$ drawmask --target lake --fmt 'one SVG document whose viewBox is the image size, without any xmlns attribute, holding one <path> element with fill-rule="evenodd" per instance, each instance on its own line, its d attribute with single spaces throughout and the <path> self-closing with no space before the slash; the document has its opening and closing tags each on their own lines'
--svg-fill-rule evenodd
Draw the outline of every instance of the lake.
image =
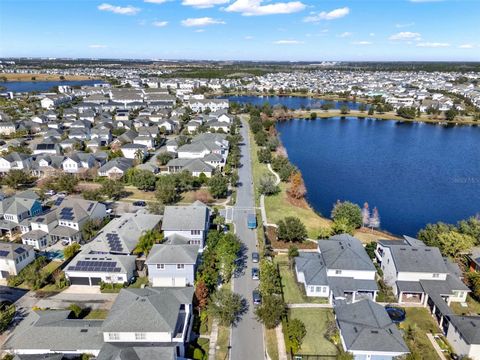
<svg viewBox="0 0 480 360">
<path fill-rule="evenodd" d="M 290 160 L 301 170 L 306 184 L 308 201 L 318 212 L 328 217 L 336 200 L 349 200 L 362 206 L 364 202 L 368 202 L 372 210 L 375 205 L 379 211 L 382 228 L 398 235 L 404 234 L 413 236 L 428 223 L 440 221 L 453 223 L 480 212 L 480 127 L 449 127 L 419 123 L 402 123 L 398 121 L 336 117 L 331 119 L 303 120 L 296 119 L 278 123 L 277 127 L 282 143 L 286 147 Z"/>
<path fill-rule="evenodd" d="M 34 92 L 32 91 L 42 92 L 49 91 L 52 87 L 59 86 L 92 86 L 99 83 L 105 83 L 100 80 L 77 80 L 75 81 L 22 81 L 4 82 L 0 82 L 0 86 L 6 88 L 6 90 L 1 90 L 0 92 Z"/>
<path fill-rule="evenodd" d="M 249 104 L 261 106 L 266 102 L 270 103 L 273 106 L 278 105 L 285 106 L 290 109 L 300 109 L 302 108 L 319 109 L 321 105 L 327 102 L 332 103 L 337 110 L 343 105 L 347 105 L 351 110 L 358 110 L 360 103 L 348 101 L 328 101 L 309 97 L 287 96 L 246 96 L 227 96 L 221 97 L 233 102 L 236 102 L 242 104 Z"/>
</svg>

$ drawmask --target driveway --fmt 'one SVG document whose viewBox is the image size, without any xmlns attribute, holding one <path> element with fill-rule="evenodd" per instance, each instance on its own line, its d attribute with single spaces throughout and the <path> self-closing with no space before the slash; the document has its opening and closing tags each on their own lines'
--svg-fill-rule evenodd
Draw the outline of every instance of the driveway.
<svg viewBox="0 0 480 360">
<path fill-rule="evenodd" d="M 251 261 L 251 253 L 258 250 L 256 231 L 247 228 L 247 214 L 253 212 L 255 205 L 249 141 L 248 124 L 243 118 L 243 126 L 240 130 L 244 140 L 244 144 L 240 146 L 242 155 L 241 162 L 242 166 L 238 169 L 239 179 L 239 185 L 237 189 L 237 200 L 236 205 L 233 209 L 233 222 L 235 226 L 236 233 L 244 245 L 244 266 L 243 271 L 236 275 L 233 282 L 234 292 L 241 294 L 247 301 L 249 305 L 248 312 L 244 314 L 239 323 L 233 327 L 231 337 L 231 360 L 261 360 L 265 359 L 264 351 L 263 332 L 263 327 L 256 319 L 254 313 L 254 308 L 252 302 L 252 291 L 258 287 L 258 280 L 252 280 L 251 275 L 251 270 L 254 265 Z"/>
</svg>

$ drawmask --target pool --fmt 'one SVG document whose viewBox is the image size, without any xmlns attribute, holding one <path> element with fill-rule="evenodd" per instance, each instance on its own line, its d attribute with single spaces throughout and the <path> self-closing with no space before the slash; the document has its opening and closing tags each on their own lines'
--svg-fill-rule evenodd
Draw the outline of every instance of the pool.
<svg viewBox="0 0 480 360">
<path fill-rule="evenodd" d="M 63 250 L 49 250 L 51 251 L 47 251 L 42 254 L 44 256 L 49 260 L 64 260 L 64 255 Z"/>
<path fill-rule="evenodd" d="M 390 306 L 386 306 L 385 309 L 387 312 L 391 320 L 395 323 L 400 323 L 406 320 L 406 313 L 404 309 L 399 307 Z"/>
</svg>

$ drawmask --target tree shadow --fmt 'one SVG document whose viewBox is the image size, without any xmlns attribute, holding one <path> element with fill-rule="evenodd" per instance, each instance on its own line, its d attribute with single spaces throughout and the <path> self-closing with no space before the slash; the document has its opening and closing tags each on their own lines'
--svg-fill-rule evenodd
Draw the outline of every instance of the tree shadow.
<svg viewBox="0 0 480 360">
<path fill-rule="evenodd" d="M 249 304 L 247 300 L 248 299 L 242 298 L 241 302 L 241 306 L 240 310 L 236 314 L 234 322 L 231 325 L 236 327 L 241 320 L 244 314 L 248 313 L 249 308 Z"/>
<path fill-rule="evenodd" d="M 248 248 L 243 244 L 242 244 L 236 260 L 235 261 L 236 266 L 235 268 L 234 275 L 233 273 L 234 278 L 237 278 L 243 275 L 245 275 L 245 271 L 247 267 L 248 253 Z"/>
</svg>

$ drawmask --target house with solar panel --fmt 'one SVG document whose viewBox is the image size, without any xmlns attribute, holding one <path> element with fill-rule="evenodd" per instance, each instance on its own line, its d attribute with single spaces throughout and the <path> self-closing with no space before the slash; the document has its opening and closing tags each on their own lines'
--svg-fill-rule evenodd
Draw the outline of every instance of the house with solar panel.
<svg viewBox="0 0 480 360">
<path fill-rule="evenodd" d="M 23 268 L 35 260 L 35 253 L 33 247 L 26 245 L 10 242 L 0 242 L 0 280 L 6 279 L 10 276 L 14 276 L 18 274 Z"/>
</svg>

